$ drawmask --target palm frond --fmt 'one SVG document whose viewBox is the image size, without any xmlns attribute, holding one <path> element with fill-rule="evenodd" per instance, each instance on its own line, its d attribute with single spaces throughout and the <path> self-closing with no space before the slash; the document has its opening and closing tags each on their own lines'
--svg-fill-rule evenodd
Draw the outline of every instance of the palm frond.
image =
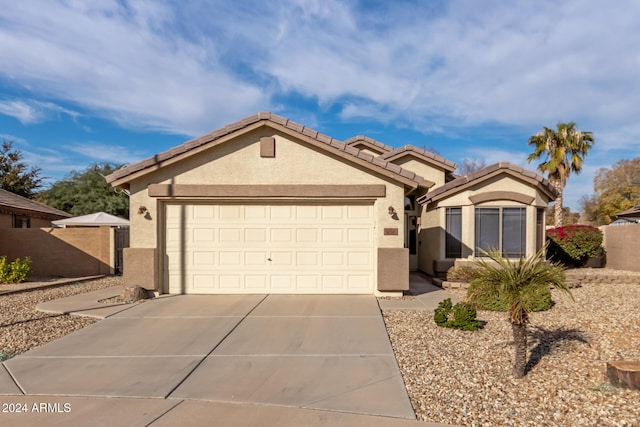
<svg viewBox="0 0 640 427">
<path fill-rule="evenodd" d="M 489 259 L 479 259 L 475 263 L 479 270 L 472 280 L 473 290 L 467 297 L 472 304 L 482 298 L 498 295 L 509 303 L 509 321 L 518 324 L 526 324 L 530 313 L 535 305 L 534 295 L 539 287 L 551 285 L 571 295 L 565 283 L 564 271 L 560 265 L 546 262 L 544 255 L 547 244 L 532 257 L 510 260 L 501 256 L 500 252 L 493 250 L 481 252 Z"/>
</svg>

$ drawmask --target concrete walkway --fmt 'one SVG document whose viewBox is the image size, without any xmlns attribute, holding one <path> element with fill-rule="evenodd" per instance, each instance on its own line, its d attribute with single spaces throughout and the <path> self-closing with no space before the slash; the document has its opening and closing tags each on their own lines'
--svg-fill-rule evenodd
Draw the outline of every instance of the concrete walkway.
<svg viewBox="0 0 640 427">
<path fill-rule="evenodd" d="M 450 298 L 454 304 L 459 301 L 459 298 L 437 286 L 433 285 L 430 278 L 422 273 L 412 272 L 409 277 L 410 281 L 410 289 L 408 299 L 393 298 L 385 299 L 379 299 L 379 305 L 382 310 L 435 310 L 440 302 L 445 299 Z"/>
<path fill-rule="evenodd" d="M 166 296 L 134 305 L 111 304 L 106 306 L 95 301 L 112 295 L 112 288 L 41 304 L 43 310 L 101 317 L 105 320 L 4 362 L 0 369 L 0 402 L 5 403 L 25 403 L 29 414 L 1 414 L 11 425 L 39 425 L 45 416 L 48 425 L 204 425 L 216 420 L 216 425 L 363 425 L 372 426 L 439 425 L 416 422 L 375 298 L 371 296 L 232 295 L 226 296 Z M 48 414 L 33 413 L 43 402 Z"/>
</svg>

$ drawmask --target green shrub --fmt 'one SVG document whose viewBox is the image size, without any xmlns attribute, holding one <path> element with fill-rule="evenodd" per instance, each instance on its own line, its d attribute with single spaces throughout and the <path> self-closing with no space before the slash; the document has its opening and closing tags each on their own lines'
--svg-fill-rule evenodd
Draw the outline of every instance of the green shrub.
<svg viewBox="0 0 640 427">
<path fill-rule="evenodd" d="M 440 326 L 468 331 L 475 331 L 481 327 L 481 322 L 476 319 L 477 312 L 474 307 L 466 303 L 459 303 L 452 305 L 451 299 L 448 298 L 440 302 L 434 313 L 434 320 L 436 324 Z"/>
<path fill-rule="evenodd" d="M 467 265 L 462 265 L 451 267 L 447 272 L 447 281 L 452 282 L 460 282 L 469 283 L 472 279 L 477 271 L 477 269 L 471 266 Z"/>
<path fill-rule="evenodd" d="M 547 250 L 547 258 L 565 265 L 579 267 L 583 265 L 589 257 L 594 257 L 601 256 L 604 251 L 602 246 L 603 238 L 602 232 L 597 228 L 586 225 L 569 225 L 567 226 L 554 228 L 547 231 L 546 236 L 550 243 Z"/>
<path fill-rule="evenodd" d="M 29 278 L 31 271 L 30 267 L 31 261 L 29 257 L 22 258 L 17 258 L 12 262 L 7 262 L 6 256 L 2 256 L 0 259 L 0 283 L 20 283 L 25 281 Z"/>
<path fill-rule="evenodd" d="M 507 297 L 495 292 L 490 293 L 485 292 L 480 295 L 482 296 L 477 296 L 474 301 L 477 307 L 484 310 L 504 312 L 508 311 L 509 307 Z M 549 310 L 552 306 L 551 292 L 548 286 L 534 288 L 530 293 L 523 294 L 530 304 L 527 305 L 535 312 Z M 467 295 L 472 295 L 476 293 L 477 285 L 472 282 L 467 291 Z"/>
</svg>

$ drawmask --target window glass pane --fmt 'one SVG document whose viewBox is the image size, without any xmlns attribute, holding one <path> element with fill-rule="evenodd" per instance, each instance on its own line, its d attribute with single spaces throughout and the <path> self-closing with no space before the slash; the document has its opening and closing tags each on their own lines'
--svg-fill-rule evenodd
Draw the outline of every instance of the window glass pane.
<svg viewBox="0 0 640 427">
<path fill-rule="evenodd" d="M 542 207 L 537 209 L 536 226 L 536 251 L 540 250 L 544 244 L 545 237 L 544 216 L 545 211 Z"/>
<path fill-rule="evenodd" d="M 499 238 L 500 227 L 500 218 L 499 216 L 500 212 L 499 208 L 476 208 L 475 213 L 475 237 L 476 255 L 479 255 L 479 248 L 488 251 L 495 249 L 499 249 L 500 237 Z"/>
<path fill-rule="evenodd" d="M 461 208 L 446 208 L 446 238 L 445 245 L 446 249 L 445 258 L 461 258 L 462 254 L 462 241 L 461 243 L 462 233 Z"/>
<path fill-rule="evenodd" d="M 525 208 L 503 208 L 502 243 L 502 250 L 503 256 L 510 257 L 520 257 L 525 255 L 526 231 L 526 212 Z"/>
</svg>

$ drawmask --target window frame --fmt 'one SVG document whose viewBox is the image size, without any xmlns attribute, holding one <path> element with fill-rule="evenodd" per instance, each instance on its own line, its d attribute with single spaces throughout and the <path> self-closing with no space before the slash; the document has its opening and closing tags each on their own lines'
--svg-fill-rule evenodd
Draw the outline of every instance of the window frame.
<svg viewBox="0 0 640 427">
<path fill-rule="evenodd" d="M 474 209 L 474 257 L 482 257 L 480 249 L 488 250 L 491 249 L 497 249 L 503 257 L 512 259 L 526 256 L 527 246 L 527 211 L 526 207 L 520 206 L 476 206 Z M 505 238 L 508 238 L 505 228 L 511 225 L 519 225 L 519 250 L 513 251 L 511 247 L 505 247 Z M 481 246 L 483 237 L 482 234 L 485 234 L 484 240 L 489 240 L 486 236 L 490 237 L 493 242 L 497 241 L 498 244 L 494 247 L 491 245 L 485 248 Z M 482 228 L 482 216 L 483 211 L 487 214 L 493 211 L 494 218 L 487 217 L 487 227 Z M 505 210 L 508 211 L 507 219 L 512 218 L 518 218 L 517 224 L 505 221 Z M 494 235 L 491 229 L 492 226 L 497 229 L 498 235 Z M 497 216 L 497 224 L 494 222 Z M 516 215 L 509 215 L 512 213 L 516 213 Z M 485 232 L 488 228 L 489 232 Z"/>
<path fill-rule="evenodd" d="M 445 258 L 450 259 L 455 259 L 462 258 L 462 207 L 447 207 L 445 210 Z M 460 246 L 458 248 L 454 246 Z"/>
</svg>

